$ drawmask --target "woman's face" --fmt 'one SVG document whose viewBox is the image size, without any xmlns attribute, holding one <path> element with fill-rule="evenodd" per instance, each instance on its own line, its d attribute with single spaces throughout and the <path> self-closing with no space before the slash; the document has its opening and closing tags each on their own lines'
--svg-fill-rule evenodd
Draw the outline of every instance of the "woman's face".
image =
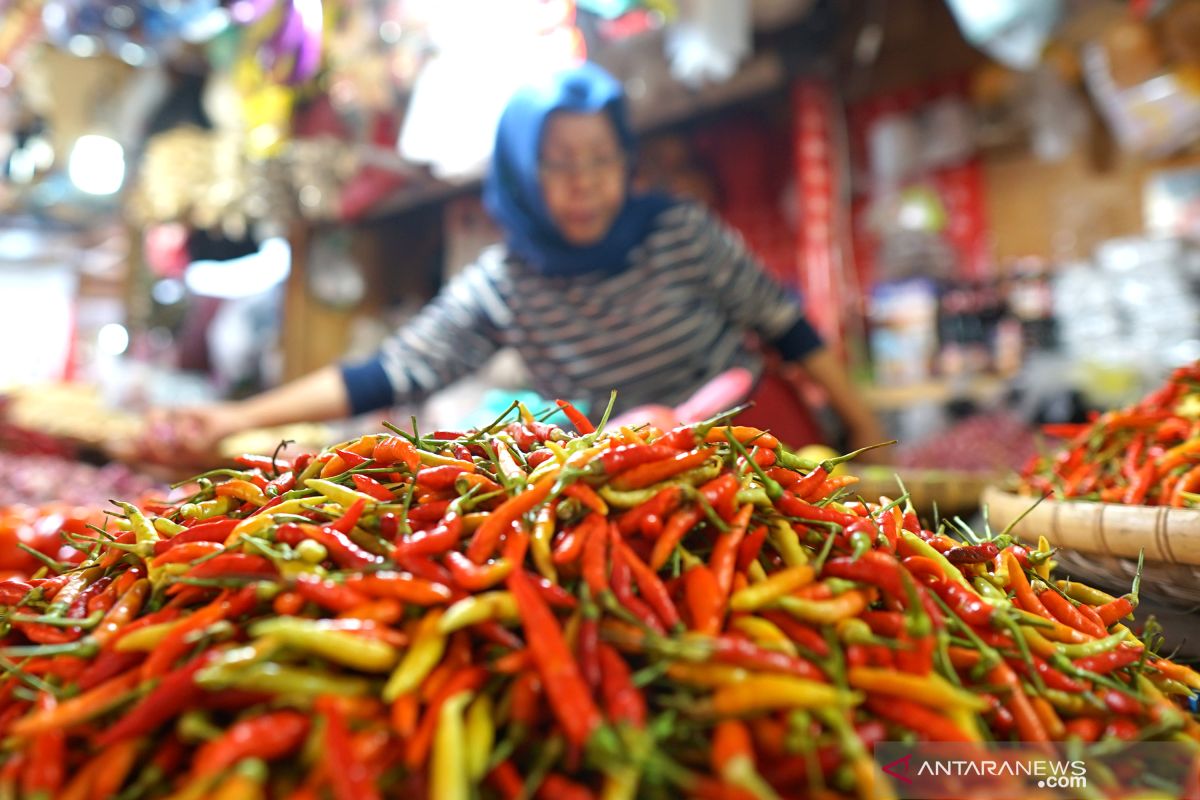
<svg viewBox="0 0 1200 800">
<path fill-rule="evenodd" d="M 585 246 L 600 242 L 608 232 L 624 204 L 627 172 L 626 159 L 613 123 L 606 113 L 556 112 L 550 116 L 543 129 L 540 158 L 540 181 L 547 210 L 563 238 L 572 245 Z"/>
</svg>

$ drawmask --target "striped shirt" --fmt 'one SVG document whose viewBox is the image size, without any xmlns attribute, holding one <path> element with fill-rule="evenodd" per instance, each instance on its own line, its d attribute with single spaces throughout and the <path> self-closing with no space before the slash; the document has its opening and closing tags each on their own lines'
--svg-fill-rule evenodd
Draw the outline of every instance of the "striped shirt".
<svg viewBox="0 0 1200 800">
<path fill-rule="evenodd" d="M 630 267 L 614 275 L 592 274 L 570 277 L 543 276 L 509 255 L 502 246 L 491 248 L 445 287 L 423 310 L 390 337 L 371 361 L 342 367 L 354 414 L 394 404 L 414 403 L 480 368 L 500 347 L 513 347 L 525 362 L 533 389 L 546 398 L 567 397 L 604 407 L 613 388 L 618 389 L 617 411 L 645 404 L 678 405 L 706 382 L 733 366 L 745 367 L 757 378 L 763 367 L 762 356 L 747 342 L 749 331 L 777 347 L 785 358 L 796 359 L 819 346 L 820 340 L 804 319 L 798 297 L 768 276 L 737 235 L 699 205 L 683 202 L 660 213 L 646 239 L 630 253 Z"/>
</svg>

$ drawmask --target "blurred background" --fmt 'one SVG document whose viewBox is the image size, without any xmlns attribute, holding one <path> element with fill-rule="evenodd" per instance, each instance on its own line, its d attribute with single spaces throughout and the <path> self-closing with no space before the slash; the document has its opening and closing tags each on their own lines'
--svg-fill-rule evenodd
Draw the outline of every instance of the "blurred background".
<svg viewBox="0 0 1200 800">
<path fill-rule="evenodd" d="M 500 234 L 482 210 L 478 187 L 500 106 L 522 79 L 587 57 L 624 81 L 641 140 L 638 183 L 702 200 L 738 229 L 776 277 L 802 291 L 813 323 L 849 364 L 870 403 L 901 444 L 886 456 L 904 470 L 949 473 L 974 503 L 975 486 L 1019 466 L 1037 450 L 1037 424 L 1075 421 L 1142 396 L 1175 366 L 1200 357 L 1197 290 L 1200 281 L 1200 0 L 860 0 L 160 0 L 0 0 L 0 465 L 19 454 L 20 498 L 37 497 L 31 456 L 47 459 L 45 482 L 82 463 L 135 473 L 111 462 L 111 443 L 134 436 L 144 409 L 247 396 L 337 359 L 365 355 Z M 415 408 L 397 408 L 382 416 L 448 429 L 479 423 L 527 392 L 520 361 L 503 352 L 486 369 Z M 283 437 L 313 448 L 379 424 L 372 419 L 253 432 L 224 443 L 226 452 L 270 452 Z M 829 443 L 840 443 L 830 414 Z"/>
</svg>

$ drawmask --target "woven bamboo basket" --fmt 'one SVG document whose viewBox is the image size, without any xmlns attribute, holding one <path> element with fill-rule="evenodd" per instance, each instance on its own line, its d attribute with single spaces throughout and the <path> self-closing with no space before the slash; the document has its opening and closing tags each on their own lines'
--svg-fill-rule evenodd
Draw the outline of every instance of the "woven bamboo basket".
<svg viewBox="0 0 1200 800">
<path fill-rule="evenodd" d="M 1135 574 L 1139 551 L 1145 551 L 1145 568 L 1141 589 L 1143 594 L 1173 605 L 1200 605 L 1200 510 L 1112 504 L 1083 501 L 1061 501 L 1049 499 L 1042 502 L 1013 527 L 1013 531 L 1025 539 L 1035 541 L 1040 534 L 1061 551 L 1055 556 L 1062 568 L 1076 577 L 1115 587 L 1127 587 Z M 1037 499 L 988 486 L 983 495 L 992 528 L 998 530 L 1005 528 L 1029 508 Z"/>
<path fill-rule="evenodd" d="M 979 508 L 983 491 L 998 477 L 989 473 L 968 473 L 942 470 L 912 469 L 884 466 L 850 467 L 850 473 L 856 475 L 861 479 L 853 488 L 853 492 L 865 498 L 898 497 L 901 493 L 899 479 L 908 491 L 913 504 L 922 515 L 930 515 L 936 506 L 939 515 L 943 517 L 973 513 Z"/>
</svg>

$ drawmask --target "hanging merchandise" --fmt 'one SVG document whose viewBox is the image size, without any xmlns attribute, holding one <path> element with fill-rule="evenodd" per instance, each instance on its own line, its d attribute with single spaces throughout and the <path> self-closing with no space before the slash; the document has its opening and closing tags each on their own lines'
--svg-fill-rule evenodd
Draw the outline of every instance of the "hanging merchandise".
<svg viewBox="0 0 1200 800">
<path fill-rule="evenodd" d="M 839 216 L 841 190 L 839 185 L 837 163 L 841 160 L 834 141 L 833 98 L 829 84 L 815 79 L 797 81 L 792 102 L 796 136 L 795 151 L 799 207 L 798 265 L 807 315 L 823 338 L 836 348 L 843 340 L 847 296 L 843 266 L 842 234 L 846 221 Z"/>
<path fill-rule="evenodd" d="M 1083 75 L 1099 110 L 1122 148 L 1150 158 L 1163 157 L 1179 151 L 1194 143 L 1200 135 L 1200 68 L 1187 44 L 1192 41 L 1185 16 L 1176 18 L 1182 24 L 1172 27 L 1170 36 L 1165 35 L 1167 19 L 1160 27 L 1133 20 L 1120 20 L 1083 48 Z"/>
<path fill-rule="evenodd" d="M 170 3 L 139 0 L 117 3 L 100 0 L 45 0 L 41 5 L 41 22 L 46 40 L 82 58 L 106 51 L 135 67 L 169 58 L 180 51 L 186 41 L 202 41 L 220 30 L 226 17 L 217 0 L 176 0 Z"/>
<path fill-rule="evenodd" d="M 418 75 L 397 144 L 400 153 L 407 161 L 429 164 L 434 176 L 447 181 L 469 180 L 481 175 L 490 157 L 495 127 L 505 103 L 515 89 L 532 78 L 577 63 L 587 55 L 582 37 L 574 24 L 573 2 L 546 3 L 539 0 L 516 0 L 503 4 L 485 0 L 448 0 L 436 6 L 430 33 L 437 52 Z M 472 19 L 472 25 L 462 25 L 464 19 Z"/>
<path fill-rule="evenodd" d="M 679 16 L 666 31 L 664 42 L 672 73 L 681 82 L 692 87 L 698 87 L 708 82 L 722 82 L 732 77 L 741 62 L 752 53 L 752 18 L 749 0 L 694 0 L 681 5 Z"/>
<path fill-rule="evenodd" d="M 1062 16 L 1063 6 L 1061 0 L 994 0 L 988 3 L 976 0 L 946 0 L 966 40 L 1009 68 L 1024 70 L 1032 69 L 1039 61 L 1046 42 Z"/>
</svg>

